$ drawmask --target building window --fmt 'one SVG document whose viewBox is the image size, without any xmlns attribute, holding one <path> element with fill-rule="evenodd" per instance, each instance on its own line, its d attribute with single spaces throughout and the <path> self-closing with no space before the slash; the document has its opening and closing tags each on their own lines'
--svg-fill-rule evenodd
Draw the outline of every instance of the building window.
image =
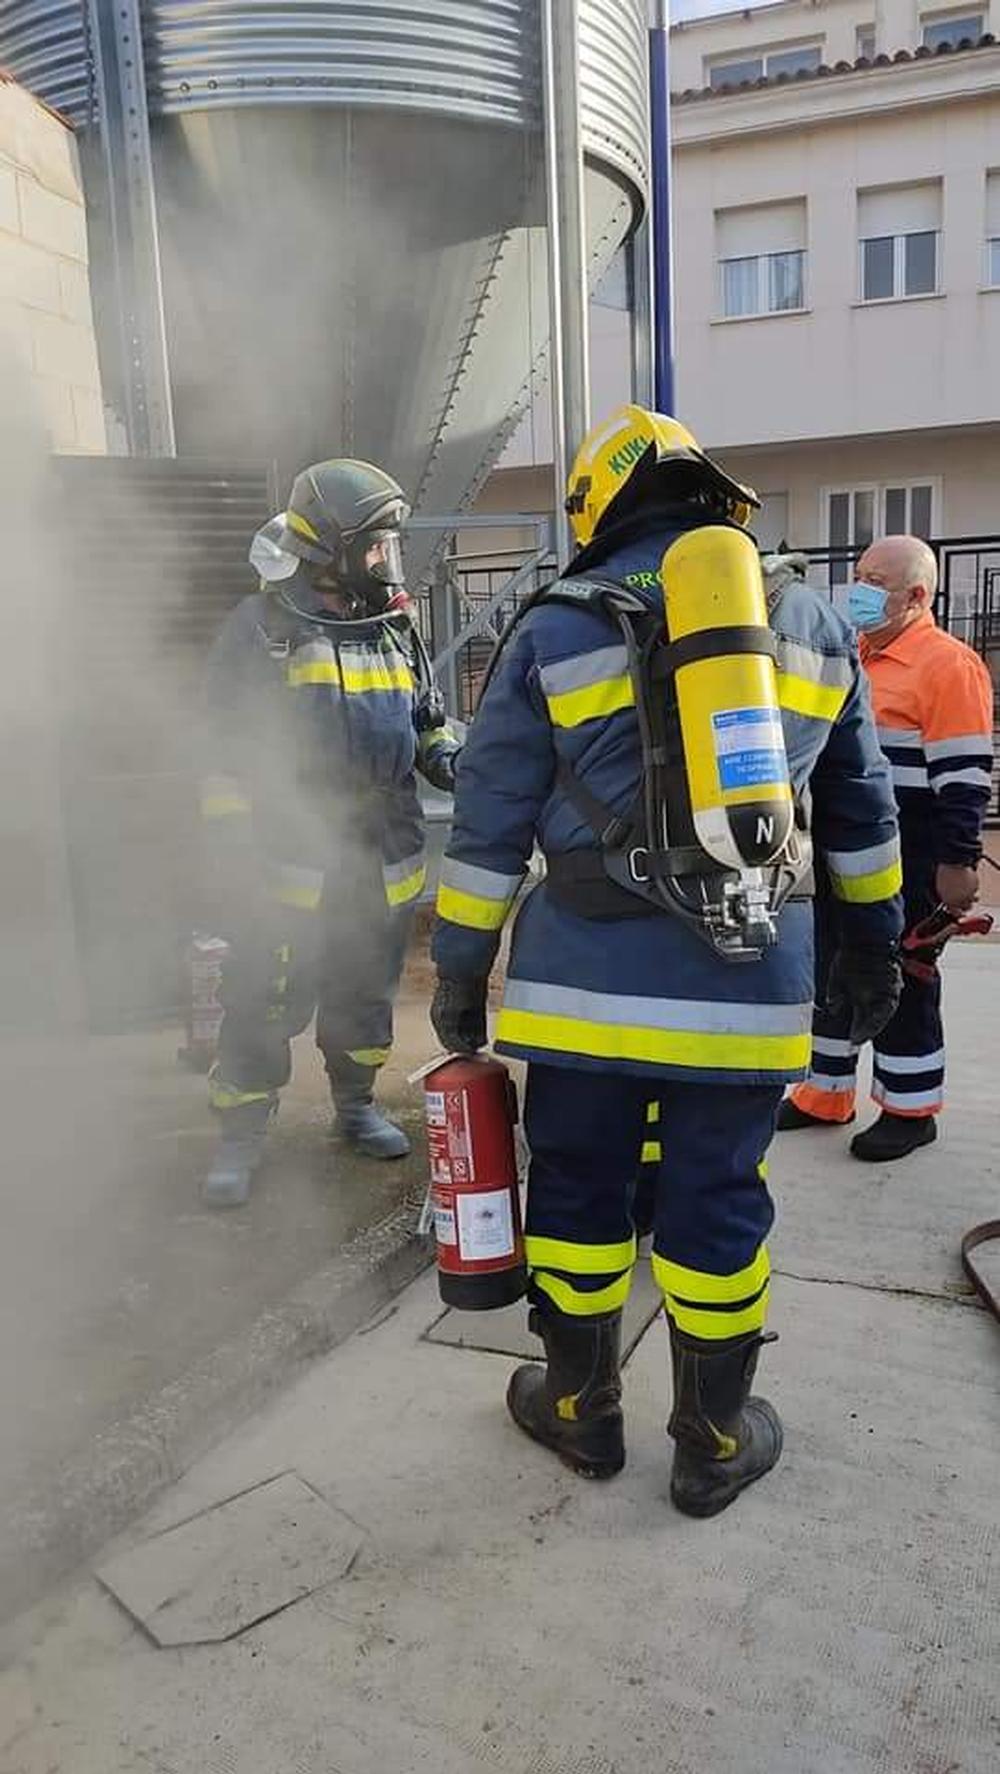
<svg viewBox="0 0 1000 1774">
<path fill-rule="evenodd" d="M 723 318 L 737 318 L 802 310 L 805 306 L 806 212 L 804 199 L 786 203 L 748 207 L 716 212 L 716 244 L 719 269 L 719 312 Z"/>
<path fill-rule="evenodd" d="M 984 282 L 987 288 L 1000 288 L 1000 169 L 987 171 L 986 182 L 986 224 Z"/>
<path fill-rule="evenodd" d="M 722 280 L 722 312 L 724 317 L 733 318 L 800 310 L 804 307 L 804 250 L 786 252 L 720 261 Z"/>
<path fill-rule="evenodd" d="M 870 302 L 937 293 L 941 204 L 940 184 L 926 185 L 894 187 L 858 193 L 861 301 Z"/>
<path fill-rule="evenodd" d="M 984 14 L 960 13 L 925 19 L 923 23 L 923 45 L 932 50 L 946 45 L 953 48 L 966 39 L 975 44 L 984 32 Z"/>
<path fill-rule="evenodd" d="M 738 85 L 763 78 L 774 79 L 783 74 L 792 76 L 801 72 L 812 72 L 821 65 L 822 44 L 790 46 L 707 64 L 705 70 L 707 84 L 714 89 L 727 85 Z"/>
<path fill-rule="evenodd" d="M 877 537 L 894 534 L 913 534 L 929 539 L 934 529 L 936 487 L 933 482 L 922 481 L 826 490 L 824 497 L 826 538 L 831 557 L 829 567 L 830 585 L 835 587 L 849 583 L 857 556 Z"/>
<path fill-rule="evenodd" d="M 876 32 L 874 24 L 856 27 L 856 57 L 860 59 L 873 60 L 876 53 Z"/>
</svg>

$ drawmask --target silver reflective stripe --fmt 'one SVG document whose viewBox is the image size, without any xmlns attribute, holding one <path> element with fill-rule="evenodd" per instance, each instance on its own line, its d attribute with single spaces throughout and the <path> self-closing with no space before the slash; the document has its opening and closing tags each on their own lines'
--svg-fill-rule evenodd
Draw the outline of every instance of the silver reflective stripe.
<svg viewBox="0 0 1000 1774">
<path fill-rule="evenodd" d="M 925 1055 L 899 1055 L 885 1054 L 876 1047 L 874 1053 L 874 1064 L 878 1071 L 893 1074 L 912 1074 L 925 1073 L 944 1068 L 945 1060 L 945 1052 L 943 1048 Z"/>
<path fill-rule="evenodd" d="M 607 646 L 585 654 L 581 654 L 544 666 L 538 674 L 545 695 L 559 695 L 625 675 L 628 669 L 628 657 L 624 646 Z"/>
<path fill-rule="evenodd" d="M 814 1035 L 812 1045 L 814 1057 L 822 1056 L 832 1058 L 856 1058 L 860 1047 L 846 1039 L 818 1036 Z"/>
<path fill-rule="evenodd" d="M 983 754 L 993 754 L 993 735 L 985 732 L 981 734 L 966 735 L 926 742 L 925 749 L 928 760 L 936 762 L 943 758 L 963 756 L 979 756 Z"/>
<path fill-rule="evenodd" d="M 392 863 L 384 862 L 382 866 L 383 877 L 386 883 L 397 885 L 408 881 L 422 866 L 424 859 L 424 851 L 422 849 L 398 862 Z"/>
<path fill-rule="evenodd" d="M 523 871 L 515 875 L 507 875 L 445 857 L 441 870 L 441 883 L 456 890 L 495 901 L 505 901 L 515 893 L 523 878 Z"/>
<path fill-rule="evenodd" d="M 917 788 L 928 788 L 929 782 L 926 768 L 922 766 L 902 766 L 891 762 L 890 767 L 894 787 Z"/>
<path fill-rule="evenodd" d="M 991 788 L 992 780 L 990 772 L 977 767 L 969 766 L 945 772 L 930 779 L 930 785 L 936 793 L 949 784 L 960 784 L 964 786 L 983 788 L 987 790 Z"/>
<path fill-rule="evenodd" d="M 899 748 L 923 749 L 923 736 L 920 730 L 908 729 L 896 729 L 878 726 L 877 731 L 878 742 L 882 748 L 887 746 Z"/>
<path fill-rule="evenodd" d="M 758 1004 L 724 1003 L 629 996 L 509 979 L 505 988 L 504 1009 L 526 1011 L 626 1027 L 647 1027 L 656 1029 L 741 1035 L 794 1035 L 810 1029 L 812 1004 Z"/>
<path fill-rule="evenodd" d="M 890 1090 L 877 1078 L 872 1081 L 872 1100 L 889 1110 L 913 1111 L 922 1109 L 932 1112 L 941 1107 L 943 1092 L 943 1085 L 929 1091 L 913 1092 Z"/>
<path fill-rule="evenodd" d="M 854 852 L 829 851 L 824 854 L 831 870 L 840 876 L 855 877 L 880 872 L 900 859 L 900 847 L 898 837 L 882 843 Z"/>
<path fill-rule="evenodd" d="M 853 665 L 849 658 L 841 655 L 833 656 L 824 654 L 800 642 L 786 639 L 780 636 L 777 640 L 777 664 L 780 671 L 831 687 L 850 687 L 853 680 Z"/>
<path fill-rule="evenodd" d="M 832 1075 L 810 1070 L 806 1081 L 810 1087 L 821 1092 L 832 1093 L 853 1093 L 855 1088 L 855 1079 L 853 1073 L 844 1075 Z"/>
<path fill-rule="evenodd" d="M 296 648 L 291 656 L 290 663 L 297 665 L 320 663 L 326 664 L 335 663 L 335 651 L 332 643 L 325 639 L 318 639 L 306 643 Z"/>
</svg>

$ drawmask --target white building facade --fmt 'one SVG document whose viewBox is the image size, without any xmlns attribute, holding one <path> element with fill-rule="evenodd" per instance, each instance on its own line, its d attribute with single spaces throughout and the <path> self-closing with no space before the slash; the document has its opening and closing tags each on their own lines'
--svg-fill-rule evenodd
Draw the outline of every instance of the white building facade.
<svg viewBox="0 0 1000 1774">
<path fill-rule="evenodd" d="M 677 407 L 698 435 L 765 496 L 764 539 L 846 548 L 903 528 L 938 537 L 1000 532 L 1000 47 L 989 39 L 990 7 L 922 10 L 917 4 L 866 5 L 866 0 L 782 0 L 774 6 L 677 27 L 673 34 Z"/>
<path fill-rule="evenodd" d="M 851 549 L 879 534 L 908 528 L 935 537 L 1000 534 L 1000 42 L 1000 0 L 946 9 L 912 0 L 778 0 L 777 4 L 680 24 L 672 30 L 674 269 L 677 411 L 703 443 L 765 497 L 759 533 L 763 542 Z M 551 504 L 551 478 L 543 471 L 544 429 L 536 424 L 534 453 L 524 430 L 486 494 L 492 508 Z M 594 416 L 630 395 L 625 316 L 601 311 L 592 350 Z"/>
</svg>

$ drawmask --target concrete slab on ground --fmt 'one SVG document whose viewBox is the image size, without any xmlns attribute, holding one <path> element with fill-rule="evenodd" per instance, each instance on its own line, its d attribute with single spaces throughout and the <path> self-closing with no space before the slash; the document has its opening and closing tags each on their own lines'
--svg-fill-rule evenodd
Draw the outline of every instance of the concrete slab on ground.
<svg viewBox="0 0 1000 1774">
<path fill-rule="evenodd" d="M 787 1419 L 787 1454 L 774 1474 L 711 1524 L 684 1520 L 666 1504 L 666 1332 L 656 1323 L 641 1341 L 626 1378 L 630 1460 L 622 1477 L 606 1487 L 581 1482 L 518 1434 L 501 1406 L 510 1361 L 425 1340 L 435 1284 L 430 1276 L 412 1286 L 393 1317 L 328 1357 L 283 1401 L 201 1463 L 152 1515 L 147 1528 L 164 1527 L 292 1463 L 305 1480 L 366 1530 L 365 1544 L 349 1576 L 226 1644 L 181 1652 L 155 1650 L 93 1582 L 84 1582 L 23 1621 L 2 1643 L 0 1763 L 6 1774 L 186 1774 L 194 1766 L 216 1774 L 466 1774 L 474 1767 L 510 1774 L 685 1774 L 709 1765 L 720 1774 L 944 1774 L 994 1774 L 1000 1760 L 1000 1622 L 989 1574 L 1000 1536 L 995 1502 L 998 1332 L 983 1312 L 946 1302 L 794 1281 L 778 1288 L 774 1318 L 782 1342 L 766 1355 L 767 1387 Z"/>
<path fill-rule="evenodd" d="M 316 1494 L 294 1473 L 288 1472 L 219 1501 L 210 1508 L 122 1552 L 96 1570 L 99 1581 L 160 1647 L 222 1642 L 345 1575 L 356 1557 L 364 1538 L 358 1526 Z"/>
<path fill-rule="evenodd" d="M 140 1465 L 145 1477 L 131 1498 L 133 1513 L 149 1501 L 149 1475 L 158 1459 L 162 1477 L 180 1470 L 169 1435 L 181 1416 L 192 1422 L 205 1364 L 229 1347 L 244 1381 L 254 1358 L 272 1361 L 280 1347 L 301 1361 L 301 1350 L 274 1320 L 302 1286 L 356 1237 L 423 1193 L 426 1173 L 420 1101 L 405 1079 L 433 1045 L 422 982 L 402 999 L 397 1019 L 398 1043 L 380 1089 L 413 1137 L 414 1155 L 398 1164 L 361 1159 L 331 1138 L 329 1090 L 311 1034 L 294 1043 L 294 1070 L 249 1207 L 224 1214 L 203 1209 L 197 1191 L 216 1137 L 203 1079 L 177 1066 L 177 1031 L 146 1032 L 73 1041 L 11 1040 L 0 1047 L 0 1121 L 5 1135 L 0 1179 L 0 1613 L 29 1595 L 35 1572 L 62 1574 L 123 1522 Z M 217 1364 L 200 1399 L 216 1411 L 215 1434 L 232 1425 Z M 120 1459 L 122 1438 L 136 1429 L 146 1460 Z M 103 1460 L 113 1496 L 99 1499 L 92 1479 Z M 306 1328 L 313 1304 L 299 1299 L 298 1315 Z"/>
</svg>

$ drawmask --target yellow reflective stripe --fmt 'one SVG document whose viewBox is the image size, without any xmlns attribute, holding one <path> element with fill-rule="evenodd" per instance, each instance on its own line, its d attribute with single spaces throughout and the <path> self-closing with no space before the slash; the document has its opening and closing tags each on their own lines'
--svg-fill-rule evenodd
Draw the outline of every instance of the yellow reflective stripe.
<svg viewBox="0 0 1000 1774">
<path fill-rule="evenodd" d="M 759 1162 L 757 1168 L 758 1176 L 761 1182 L 766 1184 L 769 1173 L 769 1164 L 766 1158 Z"/>
<path fill-rule="evenodd" d="M 621 710 L 634 707 L 634 694 L 631 678 L 626 674 L 560 693 L 548 695 L 546 699 L 550 719 L 556 727 L 570 728 L 592 719 L 605 718 Z"/>
<path fill-rule="evenodd" d="M 393 907 L 399 906 L 418 896 L 425 884 L 427 872 L 425 864 L 421 864 L 415 871 L 400 881 L 385 881 L 385 891 L 388 904 Z"/>
<path fill-rule="evenodd" d="M 233 1109 L 257 1102 L 270 1100 L 272 1093 L 268 1091 L 243 1091 L 210 1078 L 209 1083 L 209 1104 L 215 1110 Z"/>
<path fill-rule="evenodd" d="M 301 516 L 293 510 L 289 509 L 284 514 L 286 523 L 294 532 L 311 541 L 319 541 L 318 533 L 308 520 Z"/>
<path fill-rule="evenodd" d="M 593 1275 L 610 1274 L 632 1265 L 636 1257 L 636 1242 L 634 1237 L 614 1244 L 581 1244 L 538 1235 L 527 1235 L 524 1240 L 526 1260 L 530 1268 L 540 1267 L 553 1268 L 575 1275 Z"/>
<path fill-rule="evenodd" d="M 391 1048 L 364 1048 L 355 1050 L 347 1050 L 347 1057 L 356 1064 L 363 1067 L 378 1068 L 385 1064 L 391 1053 Z"/>
<path fill-rule="evenodd" d="M 323 659 L 309 659 L 299 662 L 291 661 L 288 665 L 286 675 L 289 686 L 298 687 L 305 685 L 330 684 L 341 685 L 341 676 L 335 658 L 331 657 Z"/>
<path fill-rule="evenodd" d="M 641 1149 L 640 1162 L 644 1164 L 661 1162 L 662 1154 L 661 1141 L 644 1141 Z"/>
<path fill-rule="evenodd" d="M 359 669 L 345 666 L 343 673 L 343 688 L 348 693 L 375 691 L 413 690 L 414 682 L 412 671 L 403 663 L 390 667 L 385 665 L 379 669 Z"/>
<path fill-rule="evenodd" d="M 500 930 L 506 918 L 511 904 L 511 899 L 496 900 L 456 889 L 442 882 L 438 890 L 436 909 L 438 915 L 457 925 L 487 931 Z"/>
<path fill-rule="evenodd" d="M 871 873 L 854 876 L 847 876 L 831 872 L 830 877 L 834 895 L 844 903 L 868 904 L 890 898 L 902 890 L 902 864 L 897 860 L 885 868 Z"/>
<path fill-rule="evenodd" d="M 679 1330 L 700 1339 L 720 1341 L 762 1329 L 766 1321 L 769 1289 L 765 1289 L 759 1298 L 741 1311 L 713 1311 L 685 1306 L 670 1298 L 666 1302 L 666 1311 Z"/>
<path fill-rule="evenodd" d="M 568 1283 L 543 1271 L 534 1271 L 532 1278 L 534 1285 L 545 1292 L 563 1314 L 575 1316 L 588 1316 L 616 1311 L 623 1307 L 629 1295 L 632 1272 L 631 1267 L 616 1280 L 605 1287 L 591 1292 L 579 1292 Z"/>
<path fill-rule="evenodd" d="M 374 692 L 409 691 L 414 688 L 413 674 L 405 664 L 364 669 L 345 667 L 341 672 L 334 658 L 291 661 L 287 668 L 287 682 L 290 687 L 330 684 L 340 687 L 348 694 Z"/>
<path fill-rule="evenodd" d="M 718 1275 L 692 1269 L 654 1253 L 652 1261 L 655 1279 L 663 1292 L 672 1299 L 676 1297 L 701 1304 L 737 1304 L 757 1294 L 768 1281 L 770 1270 L 767 1249 L 762 1244 L 751 1263 L 744 1268 L 728 1275 Z"/>
<path fill-rule="evenodd" d="M 654 1125 L 660 1123 L 661 1105 L 658 1099 L 654 1099 L 647 1103 L 646 1114 L 646 1121 L 647 1125 Z"/>
<path fill-rule="evenodd" d="M 604 1023 L 506 1007 L 498 1013 L 497 1040 L 517 1045 L 602 1058 L 706 1069 L 795 1072 L 807 1068 L 811 1050 L 811 1033 L 783 1034 L 736 1034 L 702 1031 L 678 1031 Z"/>
<path fill-rule="evenodd" d="M 273 896 L 277 902 L 293 908 L 313 911 L 319 908 L 323 888 L 290 885 L 278 885 L 273 890 Z"/>
<path fill-rule="evenodd" d="M 801 715 L 833 722 L 838 718 L 848 693 L 847 687 L 820 684 L 803 677 L 779 670 L 777 676 L 778 700 L 782 708 Z"/>
</svg>

